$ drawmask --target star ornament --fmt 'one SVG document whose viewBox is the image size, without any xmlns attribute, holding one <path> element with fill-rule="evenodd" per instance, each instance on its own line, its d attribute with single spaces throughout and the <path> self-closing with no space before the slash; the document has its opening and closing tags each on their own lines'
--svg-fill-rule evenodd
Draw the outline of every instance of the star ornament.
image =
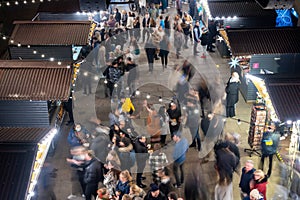
<svg viewBox="0 0 300 200">
<path fill-rule="evenodd" d="M 228 64 L 230 65 L 230 68 L 237 68 L 235 67 L 239 66 L 239 61 L 240 61 L 236 56 L 235 58 L 231 58 L 231 60 Z"/>
<path fill-rule="evenodd" d="M 223 41 L 224 41 L 223 37 L 219 36 L 218 36 L 217 40 L 221 43 Z"/>
</svg>

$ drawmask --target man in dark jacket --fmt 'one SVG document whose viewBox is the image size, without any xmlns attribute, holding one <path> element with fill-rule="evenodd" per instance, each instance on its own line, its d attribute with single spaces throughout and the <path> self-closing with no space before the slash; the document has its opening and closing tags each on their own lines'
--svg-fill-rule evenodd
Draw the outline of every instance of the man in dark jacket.
<svg viewBox="0 0 300 200">
<path fill-rule="evenodd" d="M 241 197 L 242 199 L 247 196 L 249 196 L 251 190 L 250 187 L 250 182 L 253 178 L 253 172 L 255 171 L 254 164 L 252 160 L 247 160 L 245 164 L 245 167 L 243 167 L 242 172 L 242 173 L 239 185 L 241 192 Z"/>
<path fill-rule="evenodd" d="M 150 35 L 149 27 L 150 25 L 150 17 L 148 11 L 145 15 L 145 16 L 142 21 L 142 25 L 143 29 L 142 34 L 142 40 L 144 44 L 145 40 L 146 34 L 148 39 L 149 39 Z"/>
<path fill-rule="evenodd" d="M 88 151 L 85 156 L 86 165 L 85 166 L 84 182 L 86 185 L 84 195 L 85 193 L 85 196 L 86 200 L 91 200 L 92 194 L 96 200 L 98 185 L 99 181 L 103 181 L 104 180 L 103 171 L 103 167 L 101 163 L 94 158 L 94 154 L 93 151 Z"/>
<path fill-rule="evenodd" d="M 160 191 L 158 186 L 156 184 L 152 183 L 150 186 L 150 190 L 149 190 L 144 198 L 144 200 L 166 200 L 168 199 L 165 194 L 164 194 Z"/>
<path fill-rule="evenodd" d="M 142 178 L 142 176 L 144 169 L 146 165 L 146 162 L 148 158 L 148 149 L 146 145 L 146 137 L 144 136 L 139 136 L 137 141 L 135 143 L 135 148 L 137 168 L 137 174 L 136 181 L 138 186 L 142 188 L 144 188 L 147 186 L 142 183 L 143 176 Z"/>
</svg>

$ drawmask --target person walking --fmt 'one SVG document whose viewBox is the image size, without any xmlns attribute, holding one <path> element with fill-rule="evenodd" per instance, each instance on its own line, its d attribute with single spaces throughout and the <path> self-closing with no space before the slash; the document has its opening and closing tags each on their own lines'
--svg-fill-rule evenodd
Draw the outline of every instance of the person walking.
<svg viewBox="0 0 300 200">
<path fill-rule="evenodd" d="M 163 70 L 164 72 L 164 68 L 167 68 L 168 62 L 168 56 L 170 49 L 170 45 L 171 47 L 169 39 L 170 38 L 166 35 L 164 35 L 162 40 L 161 40 L 159 45 L 160 49 L 159 56 L 161 57 L 161 61 Z"/>
<path fill-rule="evenodd" d="M 91 200 L 93 195 L 95 199 L 97 198 L 97 194 L 98 184 L 101 180 L 102 183 L 104 179 L 103 172 L 103 165 L 98 161 L 96 159 L 94 156 L 94 155 L 93 151 L 89 150 L 85 155 L 85 162 L 86 160 L 85 167 L 84 179 L 85 187 L 85 192 L 84 192 L 86 200 Z"/>
<path fill-rule="evenodd" d="M 166 107 L 165 106 L 161 106 L 159 109 L 158 114 L 160 117 L 161 132 L 160 136 L 160 140 L 161 146 L 165 146 L 166 144 L 166 139 L 167 135 L 169 132 L 169 117 L 167 113 Z"/>
<path fill-rule="evenodd" d="M 180 108 L 178 108 L 177 104 L 173 102 L 171 102 L 167 111 L 167 112 L 169 116 L 170 122 L 169 120 L 169 125 L 171 136 L 172 139 L 174 134 L 174 133 L 179 130 L 181 122 L 181 112 Z"/>
<path fill-rule="evenodd" d="M 252 160 L 247 160 L 244 167 L 242 168 L 242 172 L 239 185 L 241 194 L 241 199 L 242 199 L 249 195 L 251 190 L 250 187 L 250 181 L 254 178 L 253 175 L 253 174 L 256 169 L 254 168 L 254 164 Z"/>
<path fill-rule="evenodd" d="M 233 117 L 236 115 L 235 112 L 235 106 L 239 99 L 239 88 L 240 82 L 239 75 L 237 72 L 233 72 L 230 78 L 227 83 L 227 85 L 225 89 L 226 94 L 226 117 Z"/>
<path fill-rule="evenodd" d="M 198 20 L 197 20 L 195 24 L 195 26 L 193 30 L 194 42 L 193 51 L 193 55 L 196 56 L 199 51 L 197 50 L 198 44 L 199 43 L 201 42 L 200 37 L 201 39 L 201 33 L 200 24 Z"/>
<path fill-rule="evenodd" d="M 145 50 L 147 58 L 149 68 L 149 72 L 152 73 L 153 73 L 154 59 L 154 58 L 156 54 L 156 48 L 154 44 L 153 43 L 152 39 L 151 38 L 149 39 L 148 40 L 145 45 Z"/>
<path fill-rule="evenodd" d="M 142 35 L 142 41 L 144 44 L 146 36 L 147 34 L 147 40 L 149 39 L 150 35 L 150 29 L 149 31 L 150 23 L 150 17 L 148 12 L 147 12 L 144 17 L 142 21 L 142 28 L 143 26 Z"/>
<path fill-rule="evenodd" d="M 146 137 L 144 136 L 139 136 L 137 141 L 135 143 L 135 152 L 137 168 L 137 172 L 136 181 L 137 185 L 141 188 L 145 188 L 147 186 L 142 183 L 143 177 L 142 177 L 146 164 L 146 162 L 149 156 L 148 151 L 148 149 L 146 143 Z"/>
<path fill-rule="evenodd" d="M 189 147 L 188 142 L 186 138 L 182 137 L 181 132 L 182 131 L 177 131 L 173 136 L 173 140 L 175 143 L 174 149 L 173 152 L 173 161 L 174 159 L 173 167 L 173 171 L 176 181 L 175 185 L 174 186 L 178 188 L 184 183 L 184 165 L 186 158 L 186 154 Z M 180 174 L 179 176 L 178 170 L 180 170 Z"/>
<path fill-rule="evenodd" d="M 159 143 L 155 143 L 153 149 L 153 153 L 150 154 L 149 159 L 149 163 L 151 171 L 152 172 L 153 182 L 158 184 L 160 182 L 160 178 L 158 175 L 159 171 L 163 169 L 168 163 L 167 157 L 165 153 L 162 151 L 161 146 Z"/>
</svg>

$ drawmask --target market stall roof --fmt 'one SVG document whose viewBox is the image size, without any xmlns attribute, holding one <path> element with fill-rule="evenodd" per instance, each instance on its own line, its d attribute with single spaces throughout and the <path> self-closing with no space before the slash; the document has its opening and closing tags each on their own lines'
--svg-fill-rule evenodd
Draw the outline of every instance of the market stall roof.
<svg viewBox="0 0 300 200">
<path fill-rule="evenodd" d="M 14 21 L 15 26 L 11 37 L 14 41 L 14 44 L 29 45 L 76 45 L 83 46 L 88 43 L 88 38 L 90 30 L 91 22 L 87 21 Z"/>
<path fill-rule="evenodd" d="M 295 121 L 300 119 L 300 76 L 296 77 L 281 76 L 275 75 L 268 75 L 266 79 L 265 80 L 266 87 L 278 118 L 282 121 L 292 120 Z"/>
<path fill-rule="evenodd" d="M 300 27 L 291 28 L 293 27 L 286 27 L 284 28 L 257 29 L 228 29 L 227 34 L 231 50 L 233 56 L 246 56 L 256 54 L 295 54 L 300 53 Z"/>
<path fill-rule="evenodd" d="M 231 17 L 235 16 L 240 17 L 271 17 L 275 19 L 276 19 L 276 12 L 273 10 L 265 10 L 254 0 L 242 0 L 244 1 L 236 0 L 208 0 L 208 4 L 210 12 L 213 18 L 214 17 L 223 17 L 221 16 L 227 17 L 231 16 Z"/>
<path fill-rule="evenodd" d="M 5 61 L 0 61 L 0 100 L 60 100 L 64 101 L 68 100 L 70 93 L 70 89 L 72 73 L 72 70 L 69 63 L 63 62 L 59 66 L 57 62 L 45 61 L 16 61 L 9 60 Z"/>
<path fill-rule="evenodd" d="M 57 1 L 45 1 L 39 4 L 38 12 L 43 12 L 60 13 L 74 13 L 80 11 L 80 7 L 79 0 L 61 0 Z"/>
<path fill-rule="evenodd" d="M 0 174 L 1 190 L 6 192 L 0 192 L 0 199 L 25 199 L 28 186 L 28 183 L 30 183 L 30 179 L 32 167 L 37 150 L 38 146 L 37 143 L 51 130 L 48 128 L 43 129 L 39 128 L 0 128 L 0 161 L 1 159 L 0 168 Z"/>
</svg>

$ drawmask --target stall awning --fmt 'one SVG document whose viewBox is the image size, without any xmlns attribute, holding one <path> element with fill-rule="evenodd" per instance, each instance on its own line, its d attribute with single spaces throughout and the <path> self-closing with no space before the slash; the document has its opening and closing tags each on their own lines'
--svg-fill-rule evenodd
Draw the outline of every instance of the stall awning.
<svg viewBox="0 0 300 200">
<path fill-rule="evenodd" d="M 285 77 L 269 76 L 269 77 L 265 79 L 265 84 L 274 108 L 277 115 L 280 120 L 283 121 L 291 120 L 295 121 L 300 119 L 300 77 Z"/>
<path fill-rule="evenodd" d="M 14 43 L 10 45 L 15 45 L 19 43 L 22 45 L 70 45 L 75 45 L 82 46 L 88 44 L 88 38 L 90 30 L 91 22 L 87 21 L 14 21 L 15 26 L 11 37 L 14 41 Z"/>
<path fill-rule="evenodd" d="M 69 63 L 64 62 L 59 64 L 55 62 L 47 61 L 0 61 L 0 100 L 60 100 L 67 101 L 70 94 L 70 90 L 72 74 L 72 68 Z"/>
<path fill-rule="evenodd" d="M 300 54 L 300 28 L 284 27 L 286 28 L 255 29 L 231 29 L 227 30 L 227 34 L 231 49 L 232 55 L 235 56 L 246 56 L 256 54 Z"/>
<path fill-rule="evenodd" d="M 233 0 L 228 1 L 212 0 L 208 0 L 208 4 L 212 17 L 222 17 L 222 16 L 226 17 L 226 18 L 230 16 L 231 17 L 235 16 L 240 17 L 270 17 L 274 18 L 275 21 L 276 17 L 276 12 L 273 10 L 264 10 L 255 0 L 239 1 L 231 1 Z"/>
<path fill-rule="evenodd" d="M 26 198 L 29 185 L 32 176 L 32 170 L 38 150 L 39 148 L 37 144 L 44 136 L 48 134 L 51 129 L 49 128 L 0 128 L 0 180 L 1 186 L 0 199 L 6 199 L 23 200 Z"/>
</svg>

